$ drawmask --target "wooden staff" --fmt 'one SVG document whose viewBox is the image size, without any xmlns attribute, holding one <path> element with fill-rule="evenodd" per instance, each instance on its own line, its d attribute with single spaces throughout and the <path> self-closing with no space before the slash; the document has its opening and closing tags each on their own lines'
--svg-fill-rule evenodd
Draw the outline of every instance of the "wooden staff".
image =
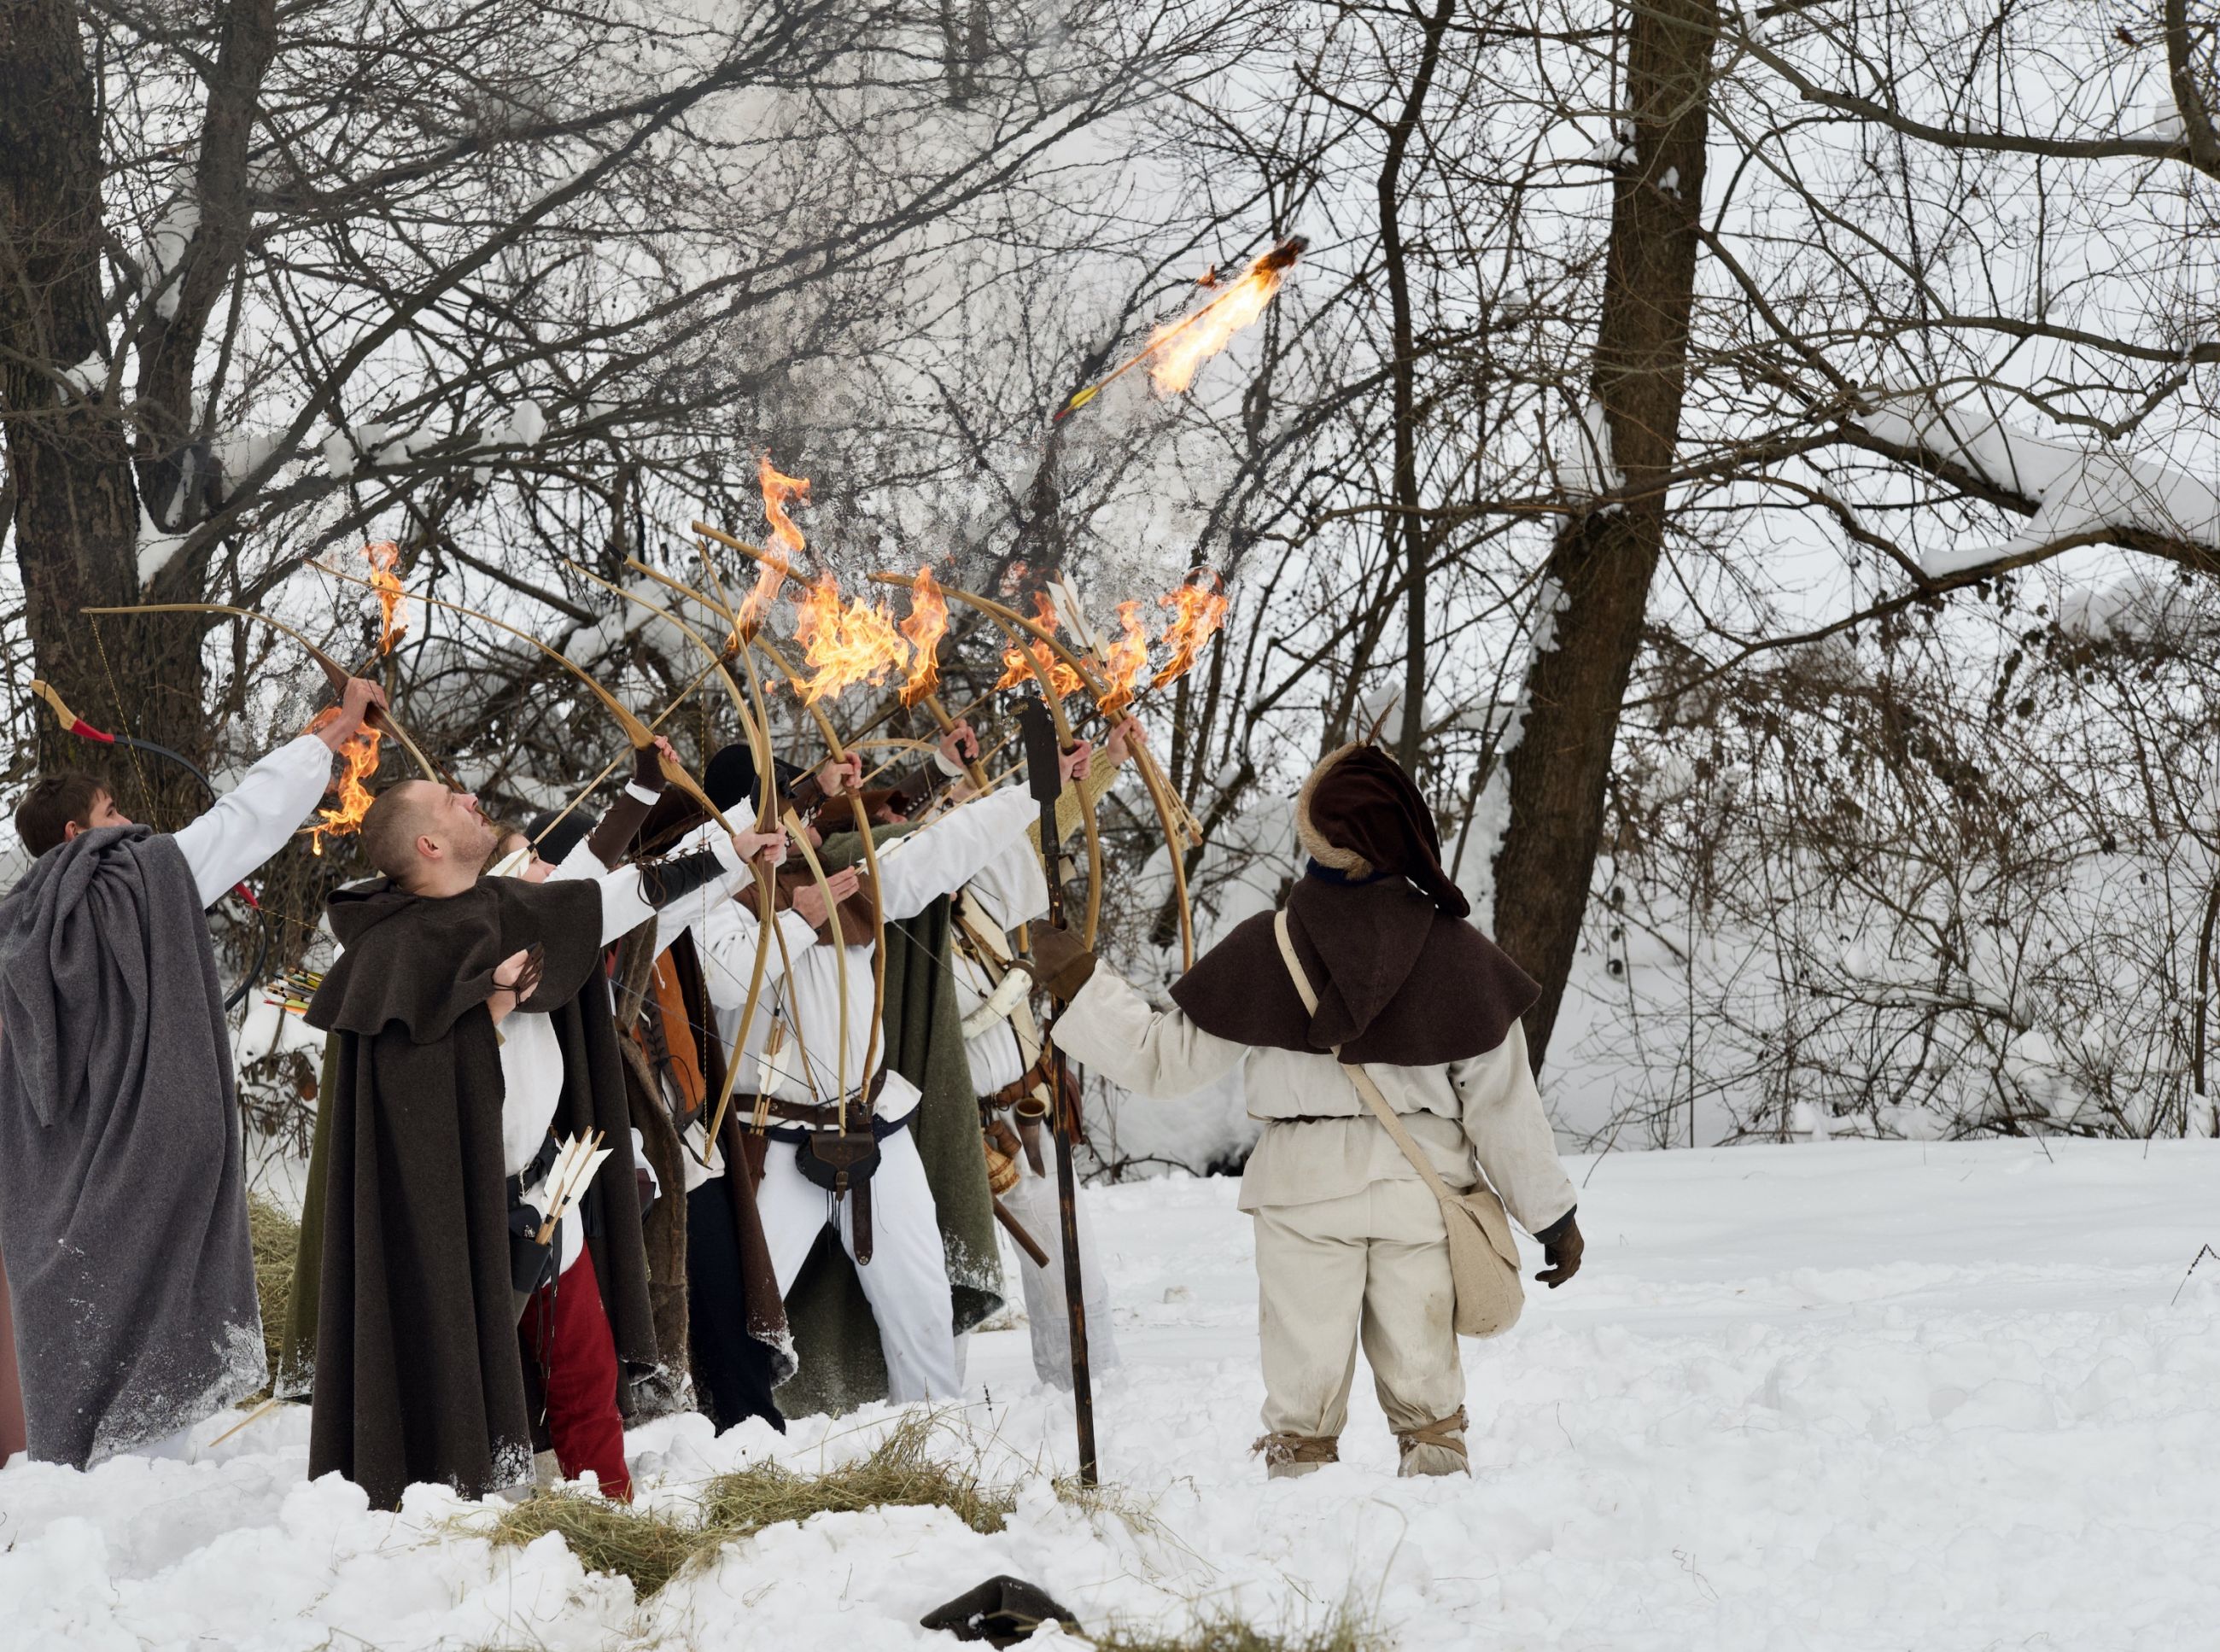
<svg viewBox="0 0 2220 1652">
<path fill-rule="evenodd" d="M 1068 1102 L 1067 1058 L 1051 1028 L 1047 1030 L 1053 1100 L 1051 1113 L 1058 1180 L 1058 1207 L 1081 1482 L 1091 1487 L 1099 1481 L 1076 1197 L 1076 1176 L 1072 1149 L 1076 1122 Z M 1030 789 L 1039 805 L 1043 854 L 1053 866 L 1062 853 L 1057 811 L 1063 788 L 1062 761 L 1065 746 L 1049 708 L 1054 704 L 1053 690 L 1044 682 L 1042 698 L 1027 697 L 1020 708 Z M 1049 923 L 1054 928 L 1065 928 L 1061 882 L 1051 876 L 1049 884 Z"/>
</svg>

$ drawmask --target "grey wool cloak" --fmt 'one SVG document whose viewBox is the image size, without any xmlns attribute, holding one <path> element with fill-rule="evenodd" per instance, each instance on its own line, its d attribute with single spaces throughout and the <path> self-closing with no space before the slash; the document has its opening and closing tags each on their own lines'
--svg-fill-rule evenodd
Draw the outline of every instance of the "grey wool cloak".
<svg viewBox="0 0 2220 1652">
<path fill-rule="evenodd" d="M 495 969 L 510 953 L 536 944 L 545 949 L 541 988 L 520 1013 L 549 1013 L 565 1059 L 555 1130 L 604 1129 L 611 1155 L 589 1189 L 583 1214 L 620 1369 L 639 1376 L 656 1363 L 623 1076 L 602 959 L 600 889 L 593 882 L 489 879 L 452 898 L 415 898 L 382 880 L 336 891 L 327 908 L 344 951 L 309 1004 L 307 1020 L 337 1034 L 326 1141 L 309 1475 L 336 1470 L 365 1488 L 375 1507 L 395 1507 L 408 1483 L 440 1482 L 476 1496 L 528 1478 L 533 1450 L 531 1412 L 511 1288 L 502 1113 L 505 1093 L 496 1030 L 486 1007 Z"/>
<path fill-rule="evenodd" d="M 134 826 L 86 831 L 42 855 L 0 904 L 0 1239 L 12 1294 L 31 1456 L 84 1467 L 174 1432 L 254 1392 L 266 1378 L 243 1179 L 241 1133 L 216 964 L 191 873 L 174 839 Z"/>
</svg>

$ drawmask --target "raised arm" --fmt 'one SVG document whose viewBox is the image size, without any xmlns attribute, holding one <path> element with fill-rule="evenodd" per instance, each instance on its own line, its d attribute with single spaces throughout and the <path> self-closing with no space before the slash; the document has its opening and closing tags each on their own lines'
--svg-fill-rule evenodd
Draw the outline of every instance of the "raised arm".
<svg viewBox="0 0 2220 1652">
<path fill-rule="evenodd" d="M 899 919 L 914 915 L 938 897 L 955 893 L 1011 845 L 1023 838 L 1027 826 L 1038 820 L 1038 806 L 1026 792 L 1012 788 L 970 802 L 953 810 L 880 854 L 880 901 L 884 916 Z M 1087 772 L 1094 758 L 1093 746 L 1082 739 L 1063 757 L 1064 780 Z"/>
<path fill-rule="evenodd" d="M 1247 1046 L 1206 1032 L 1177 1008 L 1155 1011 L 1135 988 L 1100 963 L 1053 1025 L 1053 1038 L 1069 1055 L 1138 1095 L 1174 1098 L 1200 1090 L 1232 1069 L 1245 1056 Z"/>
<path fill-rule="evenodd" d="M 1021 845 L 1027 823 L 1038 818 L 1038 807 L 1024 792 L 1011 789 L 963 805 L 878 851 L 881 910 L 889 920 L 912 917 L 941 896 L 953 894 L 1007 847 Z"/>
<path fill-rule="evenodd" d="M 733 885 L 747 874 L 746 851 L 766 846 L 775 854 L 783 840 L 773 834 L 745 834 L 737 839 L 719 833 L 712 838 L 708 847 L 650 863 L 630 863 L 609 871 L 581 845 L 557 868 L 555 876 L 590 878 L 598 884 L 602 898 L 603 944 L 610 944 L 656 916 L 659 911 L 711 887 Z"/>
<path fill-rule="evenodd" d="M 359 731 L 369 711 L 386 704 L 383 689 L 365 679 L 350 679 L 335 714 L 318 728 L 296 738 L 258 763 L 231 791 L 172 836 L 193 876 L 201 903 L 210 906 L 274 855 L 311 814 L 331 782 L 331 757 Z"/>
</svg>

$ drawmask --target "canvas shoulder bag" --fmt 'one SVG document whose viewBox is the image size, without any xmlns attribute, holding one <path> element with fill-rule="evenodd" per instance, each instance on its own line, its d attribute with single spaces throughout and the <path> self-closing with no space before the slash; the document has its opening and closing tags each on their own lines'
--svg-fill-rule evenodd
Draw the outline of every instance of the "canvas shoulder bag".
<svg viewBox="0 0 2220 1652">
<path fill-rule="evenodd" d="M 1481 1175 L 1469 1192 L 1457 1193 L 1446 1184 L 1408 1132 L 1364 1066 L 1341 1059 L 1338 1045 L 1332 1052 L 1346 1075 L 1439 1203 L 1448 1237 L 1455 1300 L 1454 1323 L 1457 1334 L 1478 1337 L 1499 1335 L 1515 1325 L 1524 1306 L 1518 1250 L 1504 1205 Z M 1282 958 L 1306 1012 L 1314 1013 L 1319 1001 L 1292 943 L 1285 909 L 1275 914 L 1275 932 Z"/>
</svg>

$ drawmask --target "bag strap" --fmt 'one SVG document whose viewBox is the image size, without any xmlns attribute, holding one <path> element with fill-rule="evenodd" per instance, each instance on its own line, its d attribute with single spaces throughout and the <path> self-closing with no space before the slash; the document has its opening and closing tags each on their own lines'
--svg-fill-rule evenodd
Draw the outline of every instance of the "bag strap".
<svg viewBox="0 0 2220 1652">
<path fill-rule="evenodd" d="M 1367 1069 L 1361 1064 L 1341 1059 L 1339 1045 L 1332 1051 L 1342 1069 L 1401 1151 L 1438 1200 L 1449 1201 L 1459 1196 L 1445 1183 L 1403 1125 Z M 1287 911 L 1283 907 L 1275 914 L 1274 928 L 1280 951 L 1306 1013 L 1315 1013 L 1319 1001 L 1292 942 Z"/>
</svg>

